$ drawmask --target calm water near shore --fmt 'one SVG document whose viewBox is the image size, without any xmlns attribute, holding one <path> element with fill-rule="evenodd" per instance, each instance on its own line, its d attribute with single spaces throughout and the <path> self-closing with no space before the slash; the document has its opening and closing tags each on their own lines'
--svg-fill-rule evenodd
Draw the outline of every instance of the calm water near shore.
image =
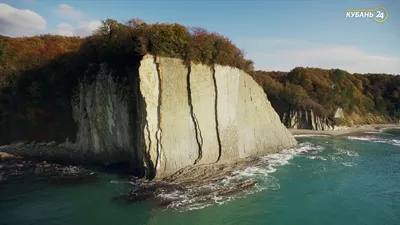
<svg viewBox="0 0 400 225">
<path fill-rule="evenodd" d="M 263 166 L 253 166 L 238 172 L 239 175 L 259 181 L 253 189 L 224 198 L 215 198 L 211 204 L 199 204 L 195 207 L 164 209 L 157 207 L 152 201 L 133 204 L 121 204 L 111 199 L 128 191 L 132 184 L 124 181 L 116 174 L 99 171 L 100 181 L 82 184 L 60 185 L 40 182 L 32 183 L 25 182 L 0 184 L 0 225 L 35 224 L 39 225 L 54 224 L 94 225 L 111 224 L 147 224 L 151 225 L 206 224 L 220 225 L 237 224 L 247 224 L 251 225 L 262 224 L 303 224 L 312 225 L 347 224 L 396 225 L 400 224 L 400 129 L 388 129 L 380 133 L 374 132 L 365 133 L 360 136 L 331 137 L 325 136 L 298 136 L 299 147 L 263 157 Z"/>
</svg>

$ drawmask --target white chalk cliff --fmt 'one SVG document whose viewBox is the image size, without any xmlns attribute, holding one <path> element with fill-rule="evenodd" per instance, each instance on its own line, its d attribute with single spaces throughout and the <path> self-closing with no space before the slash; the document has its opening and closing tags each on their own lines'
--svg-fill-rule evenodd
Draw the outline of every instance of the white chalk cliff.
<svg viewBox="0 0 400 225">
<path fill-rule="evenodd" d="M 274 152 L 296 145 L 296 141 L 281 122 L 279 116 L 272 107 L 261 87 L 246 73 L 236 68 L 216 65 L 212 67 L 193 63 L 188 66 L 179 59 L 145 55 L 136 71 L 131 71 L 129 88 L 113 76 L 113 72 L 104 64 L 100 65 L 92 81 L 82 80 L 76 94 L 76 98 L 73 102 L 73 114 L 78 126 L 76 148 L 92 155 L 118 160 L 129 160 L 144 171 L 146 178 L 161 178 L 172 174 L 188 166 L 202 164 L 230 162 L 241 159 Z"/>
</svg>

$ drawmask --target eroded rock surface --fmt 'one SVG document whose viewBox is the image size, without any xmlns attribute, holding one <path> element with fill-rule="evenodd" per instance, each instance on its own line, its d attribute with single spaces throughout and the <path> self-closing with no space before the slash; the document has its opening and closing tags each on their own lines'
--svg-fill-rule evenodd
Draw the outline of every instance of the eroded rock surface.
<svg viewBox="0 0 400 225">
<path fill-rule="evenodd" d="M 75 148 L 79 149 L 82 152 L 90 152 L 109 161 L 118 160 L 124 157 L 131 157 L 133 148 L 132 133 L 129 121 L 130 121 L 129 108 L 127 94 L 113 75 L 113 71 L 108 68 L 106 64 L 102 64 L 98 66 L 91 66 L 87 71 L 83 79 L 79 85 L 78 91 L 76 94 L 77 101 L 73 103 L 73 112 L 74 118 L 78 125 L 77 139 Z M 95 75 L 90 74 L 95 72 Z"/>
</svg>

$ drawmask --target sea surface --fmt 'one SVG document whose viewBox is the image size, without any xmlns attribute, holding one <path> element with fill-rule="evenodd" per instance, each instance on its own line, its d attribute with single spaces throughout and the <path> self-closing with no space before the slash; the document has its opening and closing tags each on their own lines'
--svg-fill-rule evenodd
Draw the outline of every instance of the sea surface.
<svg viewBox="0 0 400 225">
<path fill-rule="evenodd" d="M 141 224 L 154 225 L 194 225 L 199 224 L 222 225 L 241 224 L 256 225 L 260 224 L 285 225 L 297 224 L 312 225 L 359 225 L 400 225 L 400 129 L 392 129 L 379 132 L 371 132 L 358 135 L 338 137 L 297 135 L 300 146 L 292 149 L 287 149 L 279 153 L 261 157 L 264 163 L 260 166 L 252 166 L 237 172 L 237 176 L 242 176 L 259 181 L 255 188 L 223 198 L 216 198 L 210 203 L 198 204 L 194 207 L 173 208 L 163 209 L 155 206 L 152 201 L 133 204 L 121 204 L 111 199 L 126 192 L 133 184 L 124 181 L 115 173 L 100 171 L 100 181 L 80 184 L 61 184 L 20 182 L 0 185 L 0 225 L 44 225 L 48 224 L 97 225 Z"/>
</svg>

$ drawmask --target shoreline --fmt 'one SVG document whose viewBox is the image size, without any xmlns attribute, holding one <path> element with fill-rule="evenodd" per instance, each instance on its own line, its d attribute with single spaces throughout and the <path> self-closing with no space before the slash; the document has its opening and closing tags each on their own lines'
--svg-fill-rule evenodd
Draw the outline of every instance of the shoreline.
<svg viewBox="0 0 400 225">
<path fill-rule="evenodd" d="M 337 136 L 341 136 L 351 134 L 363 133 L 367 132 L 376 131 L 380 131 L 381 129 L 390 128 L 400 128 L 400 124 L 371 124 L 367 125 L 360 125 L 349 127 L 343 127 L 342 129 L 338 130 L 318 130 L 296 129 L 288 129 L 290 133 L 296 137 L 296 135 L 322 135 Z"/>
</svg>

